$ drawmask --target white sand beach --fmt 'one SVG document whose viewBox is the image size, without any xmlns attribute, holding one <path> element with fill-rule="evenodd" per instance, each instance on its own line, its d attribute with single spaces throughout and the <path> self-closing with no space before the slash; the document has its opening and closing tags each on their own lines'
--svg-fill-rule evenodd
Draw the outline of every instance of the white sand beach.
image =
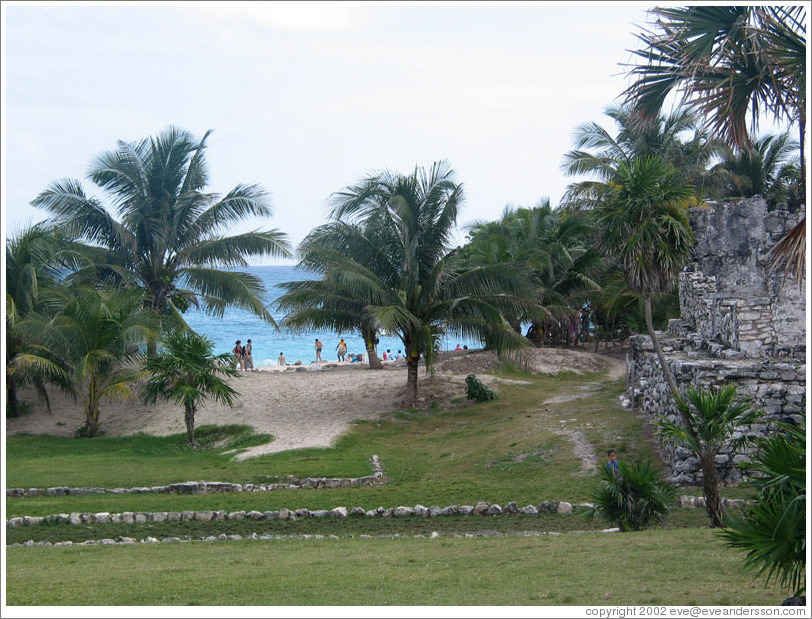
<svg viewBox="0 0 812 619">
<path fill-rule="evenodd" d="M 402 406 L 406 385 L 405 361 L 387 362 L 382 370 L 370 370 L 366 363 L 326 363 L 319 366 L 290 366 L 269 368 L 243 373 L 234 382 L 234 387 L 241 395 L 233 408 L 213 403 L 206 403 L 196 414 L 196 426 L 211 424 L 244 424 L 276 437 L 271 443 L 252 448 L 239 457 L 247 457 L 305 447 L 328 447 L 349 428 L 354 420 L 373 419 Z M 436 363 L 434 376 L 427 375 L 421 365 L 419 377 L 420 396 L 424 403 L 465 396 L 465 377 L 472 373 L 498 391 L 498 380 L 492 373 L 496 359 L 493 353 L 478 351 L 455 351 L 442 354 Z M 123 402 L 103 402 L 100 415 L 101 429 L 109 436 L 123 436 L 141 432 L 158 436 L 185 432 L 182 409 L 170 403 L 147 406 L 135 399 Z M 25 394 L 32 407 L 28 415 L 6 419 L 6 434 L 26 433 L 71 436 L 85 421 L 81 405 L 59 394 L 52 395 L 52 414 L 48 413 L 32 394 Z M 529 351 L 528 368 L 537 373 L 554 374 L 561 371 L 598 371 L 609 367 L 612 377 L 623 376 L 626 364 L 616 356 L 590 353 L 580 349 L 537 349 Z"/>
</svg>

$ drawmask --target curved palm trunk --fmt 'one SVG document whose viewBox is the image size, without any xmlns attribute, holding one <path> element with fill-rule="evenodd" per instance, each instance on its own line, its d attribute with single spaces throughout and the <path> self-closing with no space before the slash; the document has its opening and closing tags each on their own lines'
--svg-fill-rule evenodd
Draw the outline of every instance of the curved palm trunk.
<svg viewBox="0 0 812 619">
<path fill-rule="evenodd" d="M 681 398 L 674 376 L 668 364 L 661 347 L 653 326 L 651 299 L 649 294 L 644 294 L 644 302 L 646 326 L 663 373 L 671 391 L 672 397 L 675 399 Z M 698 442 L 699 440 L 693 427 L 688 418 L 680 412 L 680 416 L 683 424 L 690 435 Z"/>
<path fill-rule="evenodd" d="M 194 447 L 196 445 L 195 440 L 195 419 L 196 407 L 187 405 L 185 408 L 185 423 L 187 431 L 187 436 L 190 446 Z"/>
<path fill-rule="evenodd" d="M 700 464 L 703 474 L 703 492 L 705 500 L 707 512 L 711 522 L 710 527 L 719 528 L 724 526 L 724 512 L 721 499 L 719 492 L 718 475 L 715 460 L 715 452 L 711 450 L 700 457 Z"/>
<path fill-rule="evenodd" d="M 370 370 L 371 369 L 382 369 L 382 363 L 377 354 L 375 347 L 375 330 L 371 331 L 366 329 L 362 329 L 362 336 L 364 340 Z"/>
<path fill-rule="evenodd" d="M 374 370 L 382 369 L 383 367 L 382 363 L 376 352 L 374 343 L 366 343 L 366 347 L 368 360 L 370 369 L 376 369 Z"/>
</svg>

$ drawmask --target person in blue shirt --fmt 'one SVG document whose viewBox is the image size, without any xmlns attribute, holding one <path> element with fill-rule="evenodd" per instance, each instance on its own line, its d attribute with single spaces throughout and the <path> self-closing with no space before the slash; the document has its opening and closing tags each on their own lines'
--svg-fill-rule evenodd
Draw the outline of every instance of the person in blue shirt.
<svg viewBox="0 0 812 619">
<path fill-rule="evenodd" d="M 617 460 L 617 454 L 615 450 L 608 450 L 608 461 L 606 464 L 607 469 L 613 472 L 616 478 L 621 477 L 619 466 L 619 462 Z"/>
</svg>

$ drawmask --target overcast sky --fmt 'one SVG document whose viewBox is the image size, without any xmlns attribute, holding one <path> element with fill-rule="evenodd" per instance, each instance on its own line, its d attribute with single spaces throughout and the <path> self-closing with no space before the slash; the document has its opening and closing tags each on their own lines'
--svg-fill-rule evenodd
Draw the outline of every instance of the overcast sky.
<svg viewBox="0 0 812 619">
<path fill-rule="evenodd" d="M 622 64 L 628 62 L 652 3 L 579 3 L 419 4 L 286 2 L 144 4 L 133 6 L 3 2 L 3 216 L 7 234 L 47 217 L 28 203 L 54 179 L 77 178 L 91 194 L 97 190 L 84 176 L 96 155 L 115 148 L 117 141 L 138 141 L 174 124 L 200 138 L 208 129 L 209 192 L 225 193 L 239 183 L 259 183 L 271 192 L 275 216 L 234 229 L 275 228 L 287 233 L 294 245 L 326 218 L 328 197 L 373 171 L 387 169 L 407 173 L 441 159 L 449 159 L 467 195 L 458 220 L 460 229 L 476 220 L 497 220 L 506 206 L 533 206 L 546 196 L 557 206 L 569 181 L 560 171 L 562 156 L 573 147 L 573 130 L 591 120 L 613 127 L 604 113 L 626 86 Z"/>
</svg>

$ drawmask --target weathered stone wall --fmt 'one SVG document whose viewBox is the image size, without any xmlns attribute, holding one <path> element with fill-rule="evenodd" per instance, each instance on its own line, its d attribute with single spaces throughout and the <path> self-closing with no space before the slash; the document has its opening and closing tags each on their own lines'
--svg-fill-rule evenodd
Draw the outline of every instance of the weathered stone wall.
<svg viewBox="0 0 812 619">
<path fill-rule="evenodd" d="M 693 355 L 690 349 L 678 348 L 688 340 L 668 337 L 662 333 L 664 351 L 679 386 L 684 389 L 689 385 L 714 388 L 731 382 L 737 386 L 739 396 L 752 399 L 753 405 L 766 413 L 761 422 L 745 429 L 745 434 L 754 437 L 766 436 L 775 431 L 779 422 L 786 422 L 798 425 L 804 423 L 805 378 L 806 366 L 789 359 L 779 360 L 770 358 L 734 360 Z M 682 422 L 673 403 L 661 369 L 648 336 L 635 336 L 631 338 L 629 379 L 631 403 L 653 420 L 664 416 L 677 424 Z M 702 482 L 698 461 L 687 449 L 664 445 L 663 450 L 670 460 L 672 481 L 677 484 L 698 485 Z M 746 471 L 739 468 L 749 460 L 747 449 L 739 452 L 724 451 L 717 458 L 717 467 L 722 483 L 731 484 L 746 480 Z"/>
<path fill-rule="evenodd" d="M 670 321 L 668 334 L 658 334 L 670 366 L 681 389 L 691 385 L 713 388 L 729 383 L 737 385 L 739 396 L 750 398 L 756 406 L 766 413 L 763 422 L 745 430 L 749 436 L 765 436 L 775 431 L 778 422 L 805 423 L 806 329 L 806 308 L 804 290 L 794 281 L 773 270 L 769 252 L 776 242 L 798 221 L 801 214 L 791 212 L 782 206 L 769 210 L 761 197 L 733 202 L 712 203 L 690 212 L 697 243 L 678 283 L 682 319 Z M 679 423 L 680 419 L 671 401 L 665 379 L 648 336 L 631 337 L 627 383 L 630 402 L 652 418 L 664 416 Z M 682 484 L 700 484 L 701 478 L 698 462 L 686 449 L 663 447 L 670 460 L 673 481 Z M 716 459 L 722 483 L 736 483 L 747 477 L 740 466 L 749 460 L 747 450 L 737 453 L 723 453 Z"/>
<path fill-rule="evenodd" d="M 691 222 L 696 235 L 696 243 L 690 260 L 680 277 L 679 292 L 682 320 L 706 341 L 719 343 L 730 349 L 751 357 L 797 353 L 804 348 L 806 335 L 805 322 L 805 299 L 802 288 L 793 280 L 786 280 L 783 273 L 772 268 L 770 251 L 787 230 L 797 223 L 801 214 L 791 212 L 781 205 L 770 211 L 761 197 L 733 202 L 711 203 L 691 211 Z"/>
</svg>

